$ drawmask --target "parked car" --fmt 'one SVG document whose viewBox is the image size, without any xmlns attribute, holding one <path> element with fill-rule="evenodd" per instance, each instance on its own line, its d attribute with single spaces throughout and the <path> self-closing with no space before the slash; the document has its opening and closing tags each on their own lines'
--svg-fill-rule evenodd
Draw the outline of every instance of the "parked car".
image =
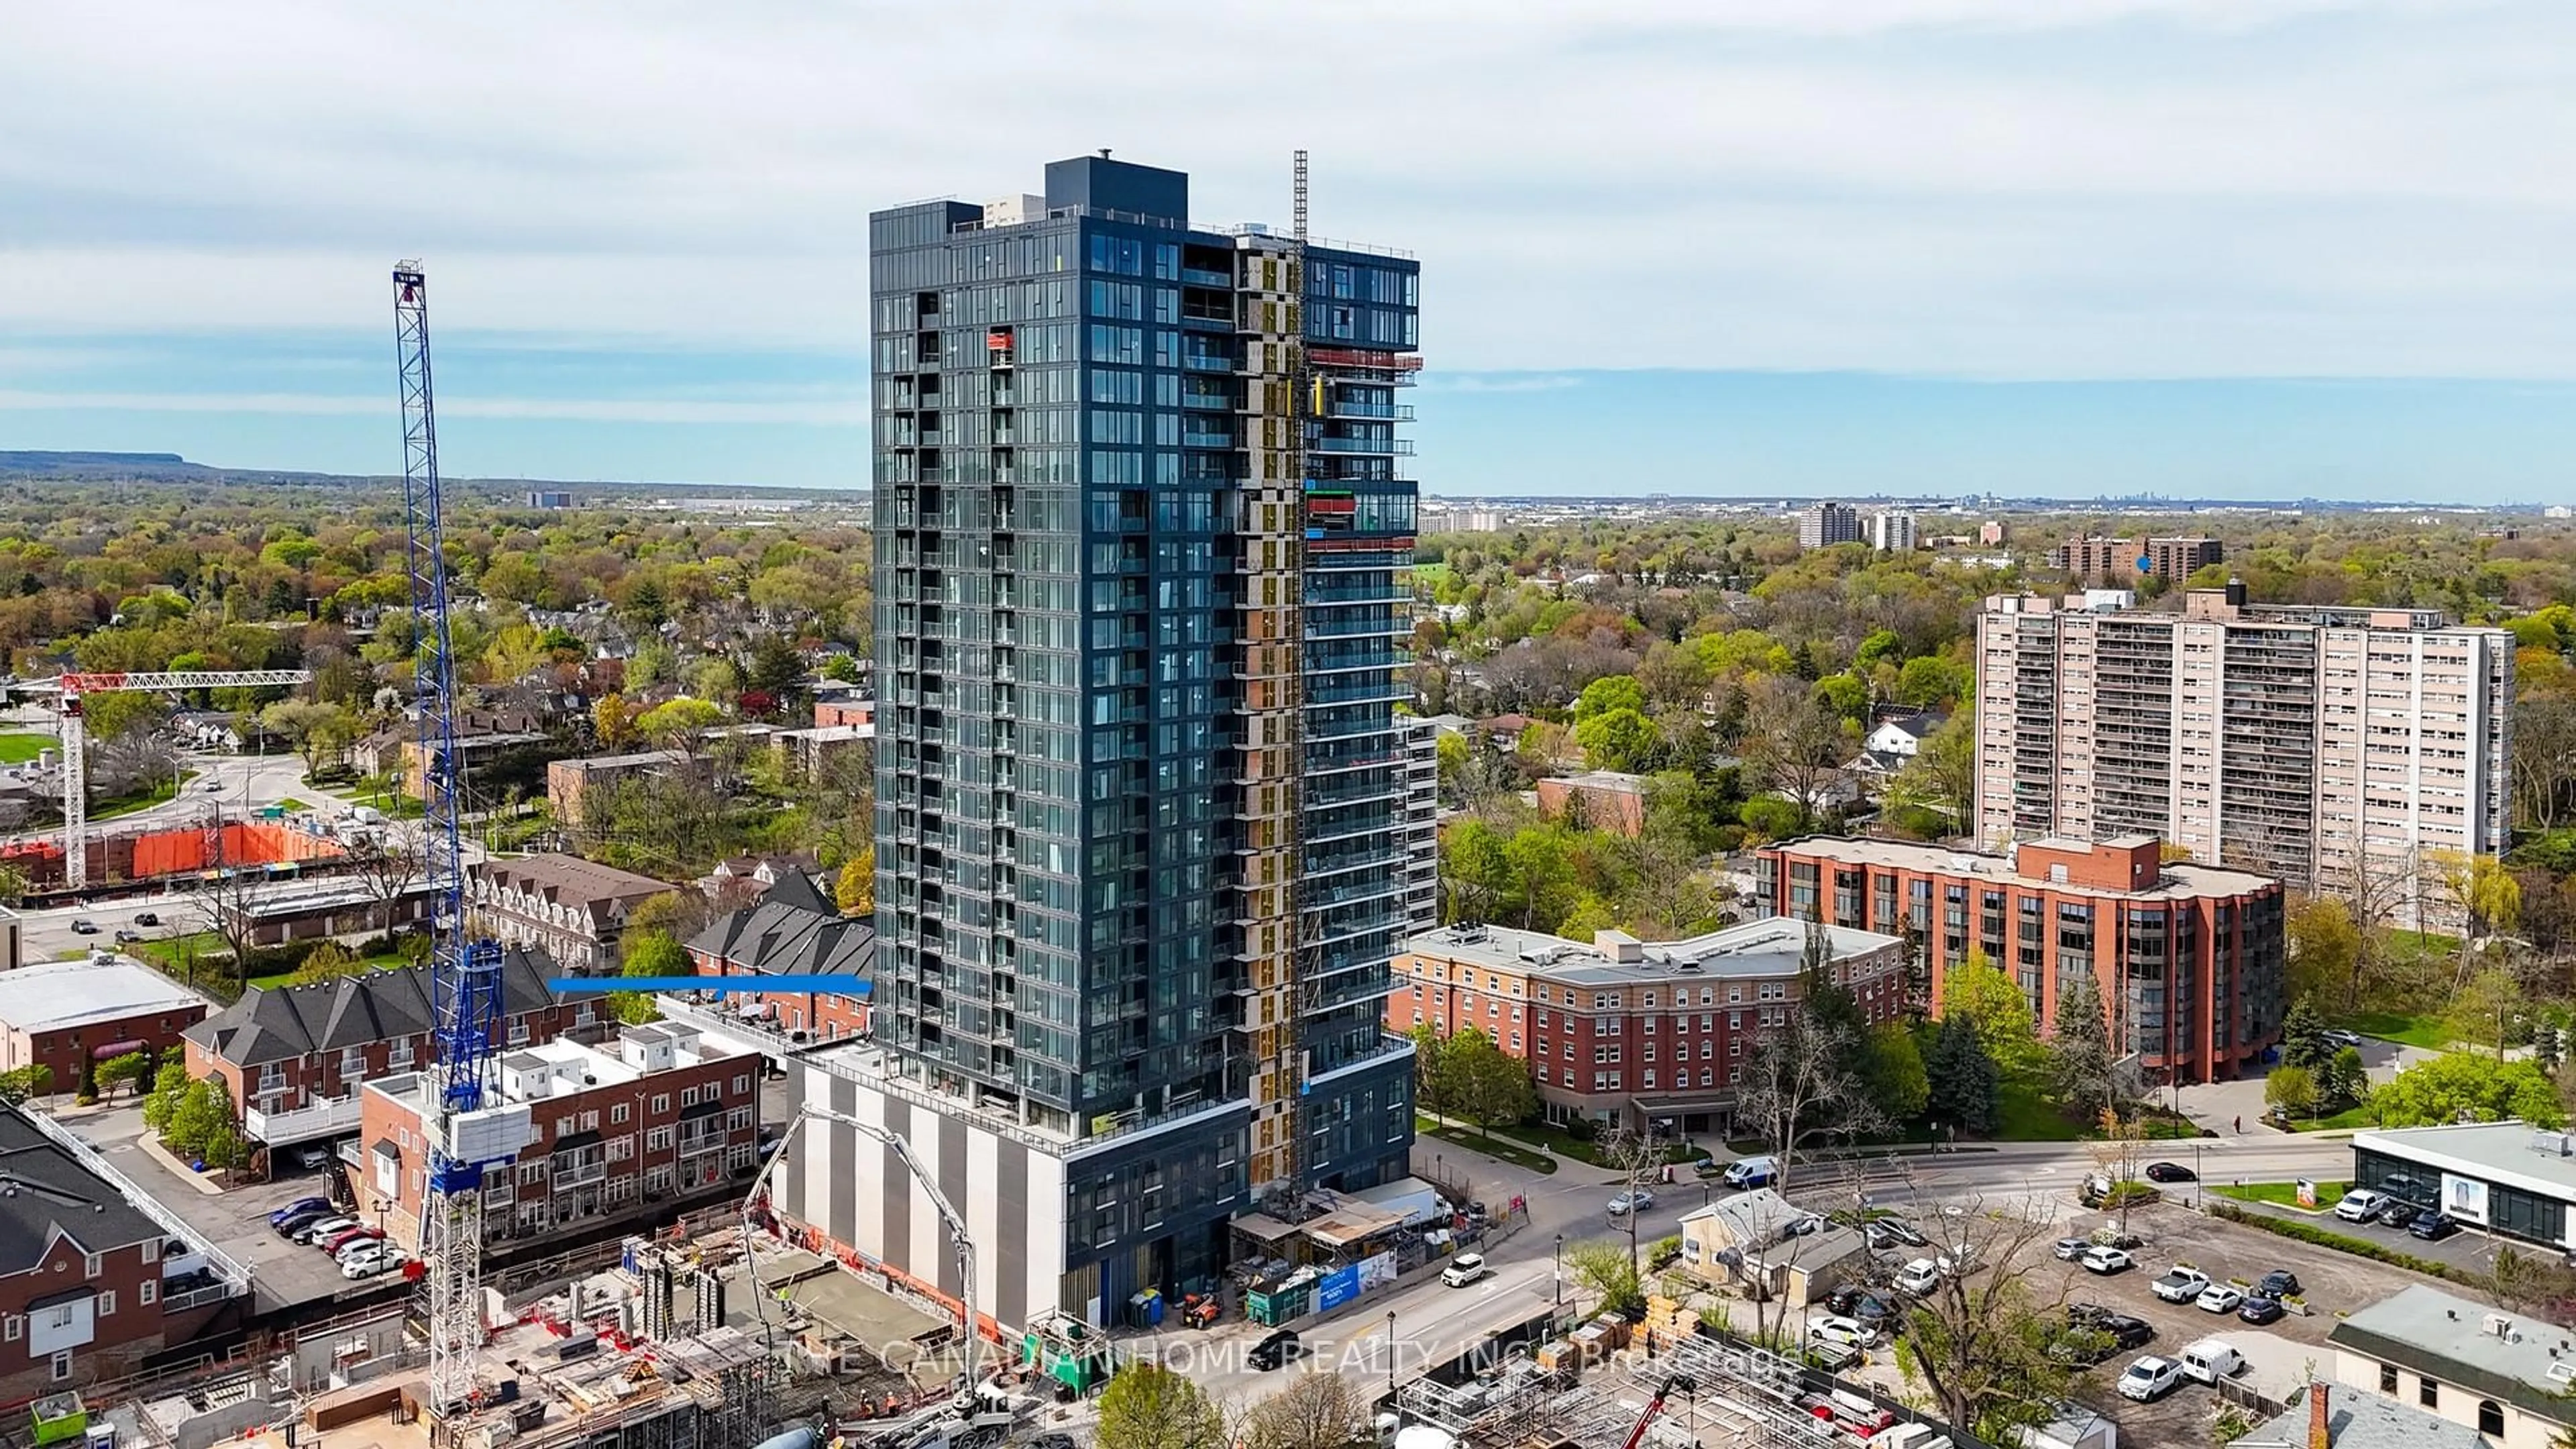
<svg viewBox="0 0 2576 1449">
<path fill-rule="evenodd" d="M 2435 1209 L 2412 1199 L 2390 1196 L 2385 1202 L 2376 1220 L 2388 1226 L 2402 1228 L 2409 1227 L 2418 1216 Z"/>
<path fill-rule="evenodd" d="M 309 1143 L 294 1148 L 292 1154 L 295 1165 L 300 1169 L 309 1171 L 321 1169 L 329 1163 L 331 1154 L 327 1144 Z"/>
<path fill-rule="evenodd" d="M 1810 1342 L 1835 1342 L 1866 1349 L 1877 1341 L 1878 1334 L 1876 1328 L 1859 1320 L 1838 1315 L 1827 1315 L 1809 1323 L 1806 1336 Z"/>
<path fill-rule="evenodd" d="M 2320 1033 L 2324 1039 L 2341 1047 L 2360 1047 L 2365 1040 L 2359 1033 L 2345 1029 L 2328 1029 Z"/>
<path fill-rule="evenodd" d="M 2196 1181 L 2196 1175 L 2192 1170 L 2176 1163 L 2159 1161 L 2147 1165 L 2143 1172 L 2149 1181 L 2157 1183 L 2178 1183 Z"/>
<path fill-rule="evenodd" d="M 269 1214 L 269 1220 L 273 1228 L 290 1218 L 309 1213 L 317 1213 L 327 1210 L 330 1206 L 329 1198 L 320 1196 L 306 1196 L 284 1205 Z"/>
<path fill-rule="evenodd" d="M 348 1246 L 359 1241 L 383 1239 L 385 1235 L 381 1229 L 361 1225 L 351 1227 L 315 1240 L 315 1246 L 335 1256 Z"/>
<path fill-rule="evenodd" d="M 356 1219 L 338 1215 L 329 1215 L 317 1219 L 293 1235 L 293 1241 L 306 1244 L 315 1244 L 346 1230 L 360 1226 Z"/>
<path fill-rule="evenodd" d="M 1722 1179 L 1727 1186 L 1739 1189 L 1766 1186 L 1778 1176 L 1778 1159 L 1765 1155 L 1745 1158 L 1729 1164 L 1722 1175 Z"/>
<path fill-rule="evenodd" d="M 2074 1261 L 2082 1257 L 2093 1245 L 2088 1238 L 2071 1236 L 2057 1239 L 2053 1247 L 2054 1256 L 2061 1261 Z"/>
<path fill-rule="evenodd" d="M 282 1238 L 292 1241 L 299 1241 L 307 1230 L 337 1216 L 331 1208 L 323 1207 L 294 1214 L 273 1223 L 273 1230 Z"/>
<path fill-rule="evenodd" d="M 1810 1213 L 1790 1220 L 1782 1225 L 1781 1230 L 1785 1236 L 1798 1237 L 1810 1235 L 1818 1231 L 1826 1225 L 1826 1219 L 1819 1214 Z"/>
<path fill-rule="evenodd" d="M 2264 1274 L 2256 1283 L 2252 1291 L 2254 1296 L 2267 1297 L 2276 1299 L 2300 1296 L 2301 1286 L 2296 1275 L 2288 1270 L 2272 1270 Z"/>
<path fill-rule="evenodd" d="M 71 928 L 74 933 L 84 935 L 93 935 L 98 933 L 99 928 L 95 922 L 87 918 L 75 918 L 71 924 Z"/>
<path fill-rule="evenodd" d="M 1247 1354 L 1247 1362 L 1251 1368 L 1265 1371 L 1278 1369 L 1291 1360 L 1302 1355 L 1305 1351 L 1296 1330 L 1282 1328 L 1276 1330 L 1258 1342 Z"/>
<path fill-rule="evenodd" d="M 2156 1297 L 2168 1302 L 2181 1303 L 2194 1301 L 2211 1284 L 2208 1276 L 2195 1268 L 2184 1265 L 2176 1265 L 2150 1283 Z"/>
<path fill-rule="evenodd" d="M 344 1278 L 352 1280 L 375 1276 L 400 1268 L 410 1261 L 408 1255 L 397 1249 L 379 1245 L 376 1251 L 355 1252 L 340 1260 L 340 1270 Z"/>
<path fill-rule="evenodd" d="M 2426 1209 L 2407 1224 L 2407 1231 L 2414 1237 L 2427 1240 L 2439 1240 L 2460 1232 L 2461 1225 L 2457 1220 L 2437 1210 Z"/>
<path fill-rule="evenodd" d="M 1607 1210 L 1612 1216 L 1623 1216 L 1633 1212 L 1641 1212 L 1652 1207 L 1655 1200 L 1651 1192 L 1641 1189 L 1632 1189 L 1615 1195 L 1608 1203 Z"/>
<path fill-rule="evenodd" d="M 2332 1211 L 2337 1218 L 2353 1222 L 2365 1222 L 2375 1218 L 2387 1201 L 2383 1194 L 2367 1189 L 2352 1189 L 2336 1202 Z"/>
<path fill-rule="evenodd" d="M 2238 1311 L 2238 1317 L 2246 1323 L 2260 1325 L 2276 1321 L 2284 1316 L 2285 1311 L 2279 1298 L 2256 1294 L 2246 1298 Z"/>
<path fill-rule="evenodd" d="M 1896 1305 L 1881 1297 L 1862 1288 L 1847 1286 L 1836 1290 L 1826 1298 L 1826 1308 L 1833 1314 L 1874 1323 L 1895 1318 L 1900 1311 Z"/>
<path fill-rule="evenodd" d="M 2178 1366 L 2184 1376 L 2205 1384 L 2214 1384 L 2223 1379 L 2232 1377 L 2244 1369 L 2246 1362 L 2240 1353 L 2222 1340 L 2206 1339 L 2190 1345 L 2178 1357 Z"/>
<path fill-rule="evenodd" d="M 1488 1275 L 1490 1270 L 1482 1254 L 1459 1254 L 1442 1270 L 1441 1281 L 1452 1288 L 1471 1285 Z"/>
<path fill-rule="evenodd" d="M 2117 1390 L 2122 1397 L 2141 1402 L 2149 1402 L 2172 1390 L 2180 1382 L 2180 1368 L 2171 1360 L 2149 1354 L 2133 1362 L 2117 1382 Z"/>
<path fill-rule="evenodd" d="M 1940 1269 L 1932 1259 L 1916 1258 L 1905 1264 L 1895 1277 L 1894 1285 L 1899 1291 L 1918 1296 L 1930 1293 L 1938 1284 L 1941 1274 Z"/>
<path fill-rule="evenodd" d="M 1976 1245 L 1968 1242 L 1959 1242 L 1937 1254 L 1935 1260 L 1937 1269 L 1944 1274 L 1963 1274 L 1974 1271 L 1980 1265 Z"/>
<path fill-rule="evenodd" d="M 114 932 L 113 940 L 119 944 L 132 944 L 141 942 L 144 938 L 139 931 L 120 928 Z"/>
<path fill-rule="evenodd" d="M 2195 1303 L 2202 1311 L 2223 1315 L 2236 1312 L 2245 1300 L 2245 1293 L 2231 1284 L 2213 1283 L 2196 1298 Z"/>
<path fill-rule="evenodd" d="M 2082 1267 L 2090 1272 L 2101 1275 L 2109 1275 L 2123 1272 L 2134 1266 L 2134 1258 L 2126 1250 L 2105 1246 L 2096 1246 L 2088 1249 L 2079 1260 Z"/>
<path fill-rule="evenodd" d="M 2068 1309 L 2069 1322 L 2076 1326 L 2095 1329 L 2110 1334 L 2118 1348 L 2138 1347 L 2152 1340 L 2155 1333 L 2153 1326 L 2144 1319 L 2094 1304 L 2078 1303 Z"/>
<path fill-rule="evenodd" d="M 161 923 L 160 918 L 156 912 L 144 911 L 136 914 L 134 921 L 138 927 L 158 927 Z"/>
<path fill-rule="evenodd" d="M 1870 1220 L 1865 1226 L 1864 1233 L 1868 1245 L 1873 1249 L 1884 1249 L 1892 1246 L 1921 1247 L 1928 1245 L 1928 1240 L 1902 1219 L 1889 1217 Z"/>
</svg>

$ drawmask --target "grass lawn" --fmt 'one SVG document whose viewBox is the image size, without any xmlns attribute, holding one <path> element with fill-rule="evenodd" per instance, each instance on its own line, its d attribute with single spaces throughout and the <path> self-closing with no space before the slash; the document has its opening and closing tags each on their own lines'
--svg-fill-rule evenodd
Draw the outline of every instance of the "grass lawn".
<svg viewBox="0 0 2576 1449">
<path fill-rule="evenodd" d="M 184 771 L 179 783 L 159 782 L 146 792 L 92 801 L 85 817 L 92 822 L 116 818 L 171 801 L 180 794 L 186 781 L 196 777 L 196 771 Z"/>
<path fill-rule="evenodd" d="M 2296 1184 L 2292 1182 L 2261 1182 L 2239 1184 L 2207 1183 L 2208 1191 L 2243 1201 L 2269 1203 L 2298 1209 Z M 2321 1180 L 2315 1183 L 2315 1200 L 2319 1211 L 2329 1208 L 2345 1194 L 2347 1183 Z"/>
<path fill-rule="evenodd" d="M 2449 1048 L 2452 1035 L 2435 1015 L 2389 1012 L 2366 1012 L 2347 1017 L 2341 1024 L 2364 1035 L 2438 1051 Z"/>
<path fill-rule="evenodd" d="M 289 796 L 276 803 L 278 808 L 290 813 L 297 813 L 309 810 L 312 807 L 300 799 Z"/>
<path fill-rule="evenodd" d="M 1417 1133 L 1490 1155 L 1539 1173 L 1553 1173 L 1558 1165 L 1553 1158 L 1518 1144 L 1498 1131 L 1481 1137 L 1472 1127 L 1446 1124 L 1428 1116 L 1417 1114 Z"/>
<path fill-rule="evenodd" d="M 57 747 L 57 738 L 53 734 L 41 732 L 0 732 L 0 764 L 22 764 L 35 760 L 43 751 Z"/>
<path fill-rule="evenodd" d="M 2353 1130 L 2375 1125 L 2370 1107 L 2365 1103 L 2324 1118 L 2296 1120 L 2296 1131 Z"/>
<path fill-rule="evenodd" d="M 1594 1165 L 1602 1165 L 1594 1142 L 1545 1123 L 1523 1123 L 1497 1132 L 1546 1149 L 1559 1155 Z M 1694 1163 L 1706 1154 L 1704 1148 L 1675 1142 L 1667 1147 L 1663 1160 L 1672 1163 Z"/>
<path fill-rule="evenodd" d="M 2085 1126 L 2073 1120 L 2045 1098 L 2037 1083 L 2006 1076 L 1999 1088 L 1996 1140 L 2023 1141 L 2077 1141 L 2085 1136 Z"/>
</svg>

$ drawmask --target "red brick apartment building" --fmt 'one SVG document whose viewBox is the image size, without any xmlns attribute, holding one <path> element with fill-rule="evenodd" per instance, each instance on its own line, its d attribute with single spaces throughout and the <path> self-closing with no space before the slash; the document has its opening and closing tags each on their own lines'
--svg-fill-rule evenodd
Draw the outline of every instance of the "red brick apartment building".
<svg viewBox="0 0 2576 1449">
<path fill-rule="evenodd" d="M 1635 774 L 1598 770 L 1574 776 L 1544 778 L 1536 782 L 1535 789 L 1541 814 L 1558 819 L 1574 817 L 1585 827 L 1617 833 L 1633 838 L 1643 834 L 1646 801 L 1644 778 Z"/>
<path fill-rule="evenodd" d="M 2247 871 L 2162 860 L 2159 840 L 2141 835 L 2100 842 L 2038 840 L 2020 843 L 2009 857 L 1882 840 L 1805 837 L 1762 849 L 1755 873 L 1762 906 L 1791 916 L 1912 937 L 1925 955 L 1936 1014 L 1945 974 L 1976 948 L 2023 986 L 2044 1032 L 2053 1031 L 2059 999 L 2069 981 L 2089 973 L 2110 1014 L 2115 1048 L 2134 1048 L 2152 1080 L 2213 1081 L 2259 1070 L 2264 1051 L 2278 1043 L 2283 1007 L 2283 890 L 2279 880 Z"/>
<path fill-rule="evenodd" d="M 102 960 L 79 959 L 35 963 L 0 974 L 0 1071 L 38 1064 L 50 1068 L 51 1091 L 68 1095 L 81 1084 L 84 1066 L 135 1051 L 150 1051 L 158 1061 L 181 1044 L 183 1032 L 201 1020 L 211 1008 L 209 1001 L 136 962 L 119 957 Z"/>
<path fill-rule="evenodd" d="M 250 1141 L 276 1148 L 355 1132 L 361 1127 L 359 1088 L 367 1080 L 418 1069 L 430 1062 L 434 1015 L 426 966 L 374 972 L 307 985 L 248 989 L 238 1001 L 183 1033 L 189 1074 L 223 1079 Z M 550 1042 L 569 1029 L 609 1020 L 609 1007 L 592 995 L 559 1000 L 546 987 L 554 969 L 543 953 L 510 947 L 503 957 L 504 1045 L 513 1048 Z"/>
<path fill-rule="evenodd" d="M 1474 1025 L 1495 1039 L 1505 1053 L 1527 1061 L 1549 1118 L 1633 1126 L 1668 1117 L 1685 1134 L 1724 1130 L 1744 1059 L 1765 1031 L 1783 1026 L 1797 1006 L 1810 933 L 1808 924 L 1774 917 L 1675 942 L 1643 943 L 1621 931 L 1601 931 L 1590 944 L 1542 933 L 1481 924 L 1453 925 L 1414 936 L 1394 964 L 1395 984 L 1385 1019 L 1389 1031 L 1406 1032 L 1427 1022 L 1445 1036 Z M 1851 989 L 1872 1023 L 1896 1019 L 1905 1009 L 1904 942 L 1853 928 L 1826 927 L 1828 957 L 1836 980 Z"/>
<path fill-rule="evenodd" d="M 486 1175 L 486 1237 L 496 1241 L 535 1239 L 568 1227 L 592 1227 L 737 1193 L 755 1170 L 763 1057 L 670 1023 L 625 1027 L 605 1050 L 561 1039 L 508 1052 L 501 1060 L 501 1103 L 472 1116 L 523 1145 L 515 1163 Z M 425 1078 L 406 1074 L 366 1084 L 359 1141 L 342 1151 L 361 1203 L 399 1244 L 416 1251 L 427 1151 L 418 1105 Z M 481 1130 L 470 1121 L 459 1133 Z"/>
<path fill-rule="evenodd" d="M 15 1400 L 119 1376 L 137 1369 L 145 1357 L 193 1338 L 229 1300 L 248 1293 L 247 1278 L 183 1231 L 136 1188 L 55 1130 L 48 1132 L 19 1107 L 0 1107 L 0 1180 L 12 1188 L 0 1194 L 0 1398 Z"/>
</svg>

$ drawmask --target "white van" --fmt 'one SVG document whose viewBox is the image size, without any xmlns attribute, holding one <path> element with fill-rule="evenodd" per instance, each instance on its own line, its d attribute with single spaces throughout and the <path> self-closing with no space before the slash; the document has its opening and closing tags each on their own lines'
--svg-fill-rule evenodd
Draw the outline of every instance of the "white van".
<svg viewBox="0 0 2576 1449">
<path fill-rule="evenodd" d="M 2179 1366 L 2184 1376 L 2206 1385 L 2213 1385 L 2221 1379 L 2231 1377 L 2243 1371 L 2247 1362 L 2236 1349 L 2219 1339 L 2204 1339 L 2185 1348 L 2178 1357 Z"/>
<path fill-rule="evenodd" d="M 1765 1155 L 1745 1158 L 1728 1165 L 1723 1174 L 1723 1180 L 1729 1187 L 1741 1189 L 1764 1186 L 1774 1181 L 1778 1174 L 1778 1163 L 1775 1157 Z"/>
</svg>

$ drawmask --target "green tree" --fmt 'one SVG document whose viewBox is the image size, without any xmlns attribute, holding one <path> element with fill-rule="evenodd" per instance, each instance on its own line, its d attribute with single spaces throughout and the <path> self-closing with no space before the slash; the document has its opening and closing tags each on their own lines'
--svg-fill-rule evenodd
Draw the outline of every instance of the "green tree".
<svg viewBox="0 0 2576 1449">
<path fill-rule="evenodd" d="M 2303 996 L 2295 1001 L 2284 1017 L 2280 1052 L 2283 1063 L 2314 1073 L 2322 1069 L 2335 1053 L 2336 1045 L 2326 1034 L 2327 1029 L 2311 998 Z"/>
<path fill-rule="evenodd" d="M 2322 1102 L 2329 1110 L 2338 1111 L 2360 1103 L 2368 1097 L 2371 1090 L 2363 1057 L 2358 1047 L 2345 1046 L 2339 1050 L 2316 1076 Z"/>
<path fill-rule="evenodd" d="M 1503 845 L 1503 853 L 1520 888 L 1520 925 L 1525 930 L 1553 931 L 1576 902 L 1580 889 L 1575 879 L 1571 832 L 1552 825 L 1519 830 Z"/>
<path fill-rule="evenodd" d="M 1630 675 L 1614 675 L 1597 679 L 1583 689 L 1572 708 L 1572 718 L 1578 724 L 1606 714 L 1624 710 L 1642 717 L 1649 708 L 1641 681 Z"/>
<path fill-rule="evenodd" d="M 238 1166 L 242 1148 L 229 1094 L 220 1080 L 211 1077 L 189 1083 L 172 1111 L 164 1135 L 166 1145 L 180 1158 L 194 1157 L 213 1167 Z"/>
<path fill-rule="evenodd" d="M 53 1090 L 51 1067 L 41 1062 L 0 1072 L 0 1100 L 14 1105 L 47 1095 Z"/>
<path fill-rule="evenodd" d="M 1910 708 L 1929 709 L 1952 705 L 1963 697 L 1972 681 L 1968 669 L 1947 659 L 1934 656 L 1921 656 L 1906 661 L 1899 670 L 1897 701 Z"/>
<path fill-rule="evenodd" d="M 184 1063 L 179 1060 L 171 1060 L 160 1065 L 156 1073 L 153 1086 L 145 1099 L 142 1115 L 147 1128 L 167 1136 L 178 1106 L 191 1084 Z"/>
<path fill-rule="evenodd" d="M 1416 1103 L 1421 1110 L 1434 1116 L 1447 1116 L 1451 1108 L 1448 1094 L 1449 1080 L 1443 1069 L 1442 1059 L 1447 1043 L 1433 1023 L 1423 1022 L 1412 1026 L 1407 1034 L 1414 1043 L 1416 1059 Z"/>
<path fill-rule="evenodd" d="M 1925 1061 L 1912 1031 L 1901 1021 L 1890 1021 L 1871 1028 L 1863 1073 L 1871 1097 L 1894 1121 L 1911 1121 L 1925 1111 L 1930 1091 Z"/>
<path fill-rule="evenodd" d="M 2473 972 L 2455 991 L 2444 1016 L 2446 1028 L 2454 1038 L 2481 1043 L 2501 1056 L 2527 1008 L 2522 989 L 2511 973 L 2502 966 L 2490 965 Z"/>
<path fill-rule="evenodd" d="M 2302 1119 L 2314 1117 L 2320 1096 L 2314 1073 L 2305 1067 L 2283 1064 L 2267 1074 L 2265 1084 L 2265 1099 L 2268 1105 L 2279 1108 L 2293 1118 Z"/>
<path fill-rule="evenodd" d="M 1627 1244 L 1606 1238 L 1566 1244 L 1563 1261 L 1578 1284 L 1590 1289 L 1599 1299 L 1597 1312 L 1632 1316 L 1644 1310 L 1645 1298 L 1640 1273 Z"/>
<path fill-rule="evenodd" d="M 868 916 L 873 914 L 875 902 L 873 876 L 875 853 L 873 843 L 861 847 L 843 866 L 836 879 L 834 893 L 836 903 L 845 915 Z"/>
<path fill-rule="evenodd" d="M 1101 1394 L 1095 1439 L 1102 1444 L 1114 1444 L 1123 1449 L 1225 1449 L 1225 1432 L 1221 1413 L 1197 1384 L 1157 1363 L 1145 1359 L 1121 1370 Z"/>
<path fill-rule="evenodd" d="M 1942 1017 L 1965 1017 L 1974 1027 L 1984 1051 L 2006 1072 L 2026 1072 L 2038 1066 L 2040 1056 L 2031 1004 L 2018 983 L 1994 965 L 1981 949 L 1972 947 L 1964 959 L 1953 965 L 1943 984 Z"/>
<path fill-rule="evenodd" d="M 1536 1098 L 1528 1064 L 1503 1052 L 1492 1037 L 1471 1025 L 1447 1039 L 1440 1054 L 1440 1075 L 1444 1098 L 1454 1112 L 1467 1118 L 1479 1128 L 1480 1135 L 1490 1127 L 1520 1122 L 1536 1109 Z"/>
<path fill-rule="evenodd" d="M 2119 1105 L 2114 1078 L 2115 1061 L 2105 1009 L 2089 971 L 2078 974 L 2059 998 L 2055 1029 L 2046 1049 L 2050 1080 L 2059 1100 L 2072 1114 L 2089 1120 Z"/>
<path fill-rule="evenodd" d="M 1926 1116 L 1932 1123 L 1974 1135 L 1991 1134 L 1998 1120 L 2001 1074 L 1971 1017 L 1953 1014 L 1943 1017 L 1925 1063 L 1927 1082 Z"/>
<path fill-rule="evenodd" d="M 1596 715 L 1575 725 L 1575 742 L 1584 749 L 1588 764 L 1597 769 L 1632 772 L 1652 769 L 1662 740 L 1654 724 L 1636 710 L 1623 708 Z"/>
<path fill-rule="evenodd" d="M 288 985 L 309 985 L 339 977 L 363 974 L 367 968 L 365 962 L 338 942 L 326 940 L 309 951 L 288 978 Z"/>
<path fill-rule="evenodd" d="M 146 1083 L 152 1072 L 149 1052 L 138 1050 L 119 1054 L 98 1063 L 93 1074 L 102 1091 L 111 1091 L 120 1084 L 130 1084 L 138 1096 L 146 1090 Z"/>
<path fill-rule="evenodd" d="M 2447 1124 L 2457 1121 L 2495 1122 L 2517 1117 L 2542 1128 L 2556 1128 L 2567 1120 L 2553 1085 L 2534 1063 L 2527 1060 L 2505 1062 L 2474 1053 L 2452 1051 L 2406 1067 L 2370 1093 L 2370 1104 L 2380 1124 L 2391 1128 Z"/>
<path fill-rule="evenodd" d="M 689 696 L 680 696 L 646 710 L 634 721 L 639 732 L 659 747 L 695 753 L 702 745 L 704 732 L 722 723 L 723 711 L 711 701 Z"/>
<path fill-rule="evenodd" d="M 637 929 L 631 925 L 624 940 L 621 976 L 632 978 L 687 976 L 695 974 L 695 967 L 684 948 L 670 932 L 657 928 Z M 609 991 L 608 999 L 619 1020 L 628 1024 L 645 1024 L 660 1018 L 660 1010 L 652 993 L 640 990 Z"/>
<path fill-rule="evenodd" d="M 2320 895 L 2301 902 L 2291 910 L 2285 924 L 2286 988 L 2295 1001 L 2307 1002 L 2331 991 L 2339 995 L 2346 1010 L 2358 1008 L 2368 957 L 2368 942 L 2349 904 L 2338 897 Z"/>
</svg>

